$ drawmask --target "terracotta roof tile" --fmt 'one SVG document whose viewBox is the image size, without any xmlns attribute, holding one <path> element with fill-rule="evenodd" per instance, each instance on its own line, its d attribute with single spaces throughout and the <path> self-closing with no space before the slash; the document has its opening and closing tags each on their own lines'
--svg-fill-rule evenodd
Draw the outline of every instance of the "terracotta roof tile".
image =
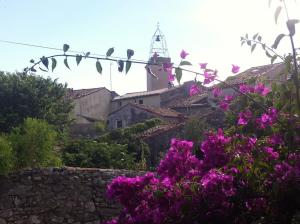
<svg viewBox="0 0 300 224">
<path fill-rule="evenodd" d="M 75 90 L 71 89 L 68 90 L 67 94 L 67 98 L 72 99 L 76 99 L 81 98 L 83 97 L 99 91 L 103 89 L 105 89 L 105 87 L 100 87 L 98 88 L 82 89 Z"/>
</svg>

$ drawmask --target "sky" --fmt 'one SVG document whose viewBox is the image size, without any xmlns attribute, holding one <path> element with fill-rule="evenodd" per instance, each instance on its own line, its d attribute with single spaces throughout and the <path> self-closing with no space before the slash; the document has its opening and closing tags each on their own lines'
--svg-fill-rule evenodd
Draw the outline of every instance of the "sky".
<svg viewBox="0 0 300 224">
<path fill-rule="evenodd" d="M 285 24 L 286 18 L 283 11 L 280 15 L 276 26 L 274 19 L 274 12 L 280 0 L 273 0 L 270 9 L 268 5 L 268 0 L 163 0 L 126 0 L 84 0 L 25 0 L 0 0 L 0 65 L 0 70 L 10 72 L 21 71 L 30 64 L 30 59 L 38 60 L 41 56 L 48 56 L 62 52 L 58 51 L 5 43 L 1 41 L 11 41 L 57 48 L 62 48 L 63 44 L 69 44 L 71 50 L 94 53 L 104 55 L 109 47 L 115 47 L 114 56 L 126 57 L 126 51 L 129 47 L 135 51 L 133 59 L 148 61 L 152 36 L 155 32 L 158 21 L 161 30 L 165 36 L 170 57 L 175 64 L 180 62 L 180 53 L 182 49 L 189 53 L 187 58 L 194 66 L 188 69 L 199 71 L 198 63 L 207 62 L 210 68 L 218 70 L 218 75 L 222 80 L 231 75 L 231 64 L 240 65 L 242 71 L 254 66 L 269 64 L 269 60 L 259 46 L 252 54 L 248 46 L 241 47 L 240 37 L 248 33 L 250 37 L 259 32 L 267 44 L 272 45 L 277 35 L 281 33 L 288 33 Z M 64 67 L 63 58 L 59 58 L 57 70 L 47 73 L 40 71 L 36 74 L 55 79 L 62 83 L 67 83 L 69 87 L 74 89 L 100 87 L 104 86 L 110 90 L 110 72 L 112 79 L 112 89 L 119 94 L 146 90 L 146 72 L 143 65 L 133 64 L 128 74 L 118 73 L 116 63 L 111 64 L 106 61 L 101 62 L 103 69 L 102 75 L 97 73 L 94 60 L 85 60 L 77 67 L 74 60 L 69 59 L 70 70 Z M 300 19 L 300 0 L 286 0 L 290 16 L 294 19 Z M 290 52 L 289 38 L 284 38 L 277 51 L 282 54 Z M 194 78 L 190 73 L 183 73 L 183 81 L 190 80 Z M 296 33 L 294 42 L 300 44 L 300 36 Z M 296 29 L 300 28 L 299 24 Z"/>
</svg>

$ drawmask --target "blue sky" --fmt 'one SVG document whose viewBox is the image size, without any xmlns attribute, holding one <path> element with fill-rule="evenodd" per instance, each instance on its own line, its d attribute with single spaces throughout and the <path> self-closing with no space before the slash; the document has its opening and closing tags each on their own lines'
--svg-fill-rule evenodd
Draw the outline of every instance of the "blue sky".
<svg viewBox="0 0 300 224">
<path fill-rule="evenodd" d="M 200 62 L 208 62 L 211 67 L 218 69 L 221 78 L 229 77 L 232 63 L 240 65 L 242 70 L 255 66 L 270 63 L 263 52 L 259 49 L 251 54 L 249 48 L 240 46 L 240 36 L 247 32 L 252 35 L 259 31 L 270 46 L 278 34 L 286 31 L 283 13 L 279 18 L 279 25 L 275 24 L 273 16 L 275 6 L 279 0 L 273 0 L 273 7 L 268 8 L 268 0 L 185 0 L 154 0 L 150 1 L 132 0 L 112 0 L 108 1 L 98 0 L 46 0 L 42 1 L 34 0 L 0 0 L 0 22 L 1 26 L 0 39 L 59 48 L 65 43 L 69 44 L 72 50 L 104 54 L 109 47 L 115 47 L 115 56 L 125 57 L 127 48 L 135 49 L 135 54 L 133 58 L 147 60 L 152 36 L 156 29 L 157 21 L 166 38 L 169 52 L 173 62 L 179 62 L 179 53 L 183 48 L 191 54 L 186 58 L 196 65 Z M 70 61 L 71 70 L 64 68 L 62 60 L 58 60 L 59 65 L 54 73 L 37 73 L 46 77 L 58 78 L 58 82 L 67 82 L 69 87 L 77 89 L 104 86 L 110 89 L 109 80 L 110 67 L 108 62 L 103 62 L 103 74 L 99 75 L 94 67 L 95 61 L 83 61 L 79 67 Z M 28 65 L 31 58 L 37 59 L 44 55 L 48 56 L 59 52 L 50 50 L 0 43 L 0 70 L 9 71 L 20 71 Z M 146 90 L 146 75 L 144 66 L 138 65 L 133 65 L 131 70 L 127 75 L 118 73 L 117 66 L 113 63 L 112 70 L 113 89 L 120 94 L 129 92 Z M 300 12 L 299 2 L 287 0 L 292 18 L 299 18 Z M 280 45 L 279 52 L 285 52 L 289 51 L 287 39 Z M 192 79 L 191 74 L 184 74 L 184 80 Z M 295 41 L 300 42 L 298 33 Z M 198 70 L 197 66 L 192 68 Z"/>
</svg>

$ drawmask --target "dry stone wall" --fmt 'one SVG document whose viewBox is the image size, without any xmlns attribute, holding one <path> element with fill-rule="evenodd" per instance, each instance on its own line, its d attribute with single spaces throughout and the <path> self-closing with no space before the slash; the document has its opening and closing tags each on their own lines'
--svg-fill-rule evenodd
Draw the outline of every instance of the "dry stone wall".
<svg viewBox="0 0 300 224">
<path fill-rule="evenodd" d="M 44 223 L 49 224 L 69 223 L 80 224 L 97 224 L 118 214 L 120 208 L 116 203 L 108 201 L 105 196 L 106 185 L 115 177 L 120 175 L 133 176 L 143 174 L 138 172 L 122 170 L 75 168 L 48 168 L 46 169 L 37 169 L 27 170 L 12 174 L 7 177 L 0 177 L 0 224 L 40 224 Z"/>
</svg>

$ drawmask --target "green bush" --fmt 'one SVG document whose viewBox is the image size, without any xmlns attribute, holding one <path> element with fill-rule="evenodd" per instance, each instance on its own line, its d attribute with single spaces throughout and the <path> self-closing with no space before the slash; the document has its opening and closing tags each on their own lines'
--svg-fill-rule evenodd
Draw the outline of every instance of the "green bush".
<svg viewBox="0 0 300 224">
<path fill-rule="evenodd" d="M 37 167 L 58 166 L 61 164 L 60 160 L 57 154 L 54 150 L 57 134 L 55 130 L 45 121 L 40 120 L 32 118 L 27 118 L 21 126 L 14 128 L 10 134 L 9 139 L 11 141 L 14 152 L 16 159 L 16 169 Z"/>
<path fill-rule="evenodd" d="M 9 173 L 13 168 L 14 164 L 14 160 L 12 148 L 10 143 L 4 136 L 0 136 L 0 175 L 5 175 Z"/>
<path fill-rule="evenodd" d="M 76 140 L 67 145 L 63 151 L 63 160 L 66 166 L 86 167 L 109 168 L 125 169 L 129 169 L 133 168 L 134 164 L 134 155 L 127 152 L 127 145 L 102 143 L 90 140 Z"/>
</svg>

